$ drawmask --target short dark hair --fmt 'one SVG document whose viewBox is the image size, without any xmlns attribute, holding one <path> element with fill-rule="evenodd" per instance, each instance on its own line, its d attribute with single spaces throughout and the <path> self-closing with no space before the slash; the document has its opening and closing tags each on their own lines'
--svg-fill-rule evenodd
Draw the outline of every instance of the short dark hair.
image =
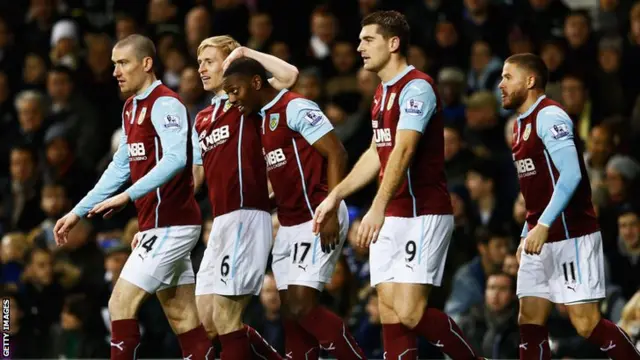
<svg viewBox="0 0 640 360">
<path fill-rule="evenodd" d="M 475 234 L 477 244 L 481 244 L 485 245 L 489 244 L 491 240 L 496 238 L 505 239 L 510 239 L 511 237 L 506 226 L 502 224 L 491 224 L 488 226 L 482 226 L 476 229 Z"/>
<path fill-rule="evenodd" d="M 64 74 L 66 75 L 68 80 L 73 83 L 74 81 L 74 74 L 72 70 L 71 69 L 64 65 L 54 65 L 48 72 L 49 74 L 53 73 Z"/>
<path fill-rule="evenodd" d="M 509 285 L 510 290 L 514 293 L 516 293 L 517 289 L 517 279 L 513 276 L 507 273 L 502 271 L 499 271 L 494 273 L 488 274 L 487 279 L 487 281 L 490 276 L 498 276 L 505 277 L 510 279 L 510 287 Z"/>
<path fill-rule="evenodd" d="M 363 19 L 361 23 L 362 27 L 369 25 L 378 25 L 378 32 L 386 39 L 393 37 L 398 37 L 400 41 L 399 49 L 398 51 L 402 56 L 407 57 L 409 48 L 410 38 L 410 28 L 405 16 L 399 12 L 395 11 L 377 11 L 370 14 Z"/>
<path fill-rule="evenodd" d="M 155 64 L 156 56 L 156 48 L 152 40 L 145 36 L 137 34 L 132 34 L 117 42 L 114 47 L 117 48 L 132 45 L 137 58 L 140 60 L 146 57 L 151 57 Z"/>
<path fill-rule="evenodd" d="M 548 82 L 549 76 L 547 67 L 543 60 L 537 55 L 529 53 L 523 53 L 521 54 L 516 54 L 509 57 L 505 62 L 513 64 L 526 69 L 534 73 L 536 78 L 535 85 L 536 88 L 544 90 Z"/>
<path fill-rule="evenodd" d="M 36 148 L 28 143 L 21 142 L 11 147 L 10 152 L 16 151 L 25 152 L 29 154 L 34 162 L 34 163 L 37 162 L 38 158 L 38 153 Z"/>
<path fill-rule="evenodd" d="M 255 60 L 247 57 L 243 57 L 233 61 L 224 73 L 222 77 L 227 77 L 236 74 L 252 77 L 255 76 L 259 76 L 263 83 L 263 86 L 269 84 L 267 75 L 266 70 L 262 64 Z"/>
</svg>

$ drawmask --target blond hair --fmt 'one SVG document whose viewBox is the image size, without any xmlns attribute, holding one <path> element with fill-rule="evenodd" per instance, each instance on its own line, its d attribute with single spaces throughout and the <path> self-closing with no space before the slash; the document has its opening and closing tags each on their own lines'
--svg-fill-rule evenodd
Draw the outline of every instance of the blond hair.
<svg viewBox="0 0 640 360">
<path fill-rule="evenodd" d="M 241 46 L 238 42 L 230 36 L 225 35 L 210 37 L 202 41 L 197 50 L 197 56 L 199 56 L 203 50 L 209 47 L 213 47 L 221 51 L 225 58 L 234 50 Z"/>
</svg>

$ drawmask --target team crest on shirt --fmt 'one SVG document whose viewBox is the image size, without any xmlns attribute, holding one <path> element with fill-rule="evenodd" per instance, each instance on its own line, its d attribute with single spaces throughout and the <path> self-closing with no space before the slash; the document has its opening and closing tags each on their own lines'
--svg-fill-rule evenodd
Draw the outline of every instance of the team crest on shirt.
<svg viewBox="0 0 640 360">
<path fill-rule="evenodd" d="M 279 122 L 280 114 L 270 114 L 269 123 L 269 128 L 272 132 L 273 131 L 277 128 Z"/>
<path fill-rule="evenodd" d="M 525 128 L 523 135 L 523 140 L 526 141 L 527 141 L 530 136 L 531 132 L 531 123 L 528 123 Z"/>
<path fill-rule="evenodd" d="M 146 107 L 143 107 L 138 118 L 137 123 L 139 125 L 141 125 L 142 124 L 144 120 L 146 115 L 147 109 Z"/>
<path fill-rule="evenodd" d="M 390 110 L 392 108 L 396 95 L 395 91 L 394 93 L 391 93 L 387 104 L 386 110 Z"/>
<path fill-rule="evenodd" d="M 223 108 L 223 112 L 227 112 L 232 106 L 232 103 L 228 101 L 226 103 L 225 101 L 225 106 Z"/>
</svg>

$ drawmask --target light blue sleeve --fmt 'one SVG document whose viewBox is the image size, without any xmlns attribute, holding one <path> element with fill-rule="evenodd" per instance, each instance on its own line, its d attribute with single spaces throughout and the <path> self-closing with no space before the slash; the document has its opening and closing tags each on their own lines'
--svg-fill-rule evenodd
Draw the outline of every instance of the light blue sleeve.
<svg viewBox="0 0 640 360">
<path fill-rule="evenodd" d="M 521 238 L 526 238 L 526 237 L 528 234 L 528 225 L 526 221 L 525 222 L 525 223 L 522 230 L 521 234 Z"/>
<path fill-rule="evenodd" d="M 193 164 L 202 166 L 203 164 L 202 155 L 202 151 L 200 147 L 199 136 L 194 123 L 192 127 L 192 134 L 191 138 L 193 150 Z"/>
<path fill-rule="evenodd" d="M 126 191 L 133 201 L 154 190 L 169 181 L 172 177 L 186 166 L 187 158 L 187 142 L 193 140 L 188 138 L 188 131 L 190 124 L 186 108 L 178 99 L 171 97 L 159 97 L 154 104 L 151 113 L 151 120 L 160 140 L 162 151 L 162 157 L 155 167 L 130 187 Z"/>
<path fill-rule="evenodd" d="M 400 94 L 399 98 L 400 116 L 397 130 L 412 130 L 423 133 L 429 121 L 437 109 L 437 99 L 434 91 L 431 85 L 425 79 L 415 79 L 406 84 Z"/>
<path fill-rule="evenodd" d="M 573 122 L 563 110 L 556 106 L 551 106 L 545 108 L 538 113 L 537 118 L 537 133 L 544 145 L 555 167 L 559 171 L 559 176 L 556 182 L 552 196 L 549 203 L 539 218 L 538 222 L 549 227 L 564 210 L 571 199 L 580 182 L 581 178 L 580 162 L 577 150 L 574 143 Z"/>
<path fill-rule="evenodd" d="M 289 102 L 286 109 L 287 123 L 289 128 L 300 133 L 311 146 L 318 140 L 328 133 L 333 130 L 333 126 L 329 120 L 320 109 L 316 103 L 306 99 L 298 98 Z"/>
<path fill-rule="evenodd" d="M 112 160 L 94 187 L 71 211 L 79 217 L 84 217 L 95 205 L 106 199 L 114 193 L 129 179 L 130 173 L 126 136 L 123 131 L 121 136 L 119 145 L 114 155 Z"/>
</svg>

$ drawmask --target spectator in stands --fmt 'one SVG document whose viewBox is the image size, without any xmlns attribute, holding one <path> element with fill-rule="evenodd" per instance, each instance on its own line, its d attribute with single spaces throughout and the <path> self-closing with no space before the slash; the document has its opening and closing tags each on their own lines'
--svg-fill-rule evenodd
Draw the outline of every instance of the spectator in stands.
<svg viewBox="0 0 640 360">
<path fill-rule="evenodd" d="M 625 27 L 627 23 L 623 20 L 627 17 L 628 11 L 628 6 L 623 5 L 624 1 L 614 0 L 600 0 L 598 11 L 596 17 L 599 33 L 606 36 L 611 35 L 619 35 Z"/>
<path fill-rule="evenodd" d="M 186 107 L 192 124 L 194 124 L 196 115 L 207 106 L 209 105 L 210 99 L 206 94 L 203 88 L 197 68 L 188 65 L 182 72 L 178 90 L 178 93 Z"/>
<path fill-rule="evenodd" d="M 207 9 L 203 6 L 198 6 L 191 9 L 187 14 L 185 20 L 185 28 L 184 30 L 188 52 L 191 59 L 197 59 L 197 50 L 200 43 L 210 35 L 212 26 L 211 23 L 211 16 Z"/>
<path fill-rule="evenodd" d="M 289 46 L 286 42 L 277 40 L 272 42 L 270 48 L 269 53 L 289 63 L 293 63 L 292 55 L 291 50 Z"/>
<path fill-rule="evenodd" d="M 115 25 L 115 39 L 118 41 L 123 39 L 130 35 L 134 34 L 139 33 L 139 26 L 135 18 L 127 14 L 121 14 L 116 16 Z"/>
<path fill-rule="evenodd" d="M 610 127 L 602 125 L 597 125 L 591 130 L 590 135 L 584 155 L 585 164 L 591 185 L 592 193 L 592 197 L 594 201 L 594 206 L 601 206 L 606 199 L 606 187 L 605 183 L 606 171 L 605 172 L 607 163 L 614 152 L 615 148 L 613 133 Z"/>
<path fill-rule="evenodd" d="M 182 72 L 186 67 L 188 61 L 186 57 L 185 52 L 176 46 L 168 49 L 165 60 L 163 58 L 163 64 L 165 67 L 165 71 L 162 80 L 163 84 L 171 88 L 172 90 L 177 91 L 180 83 L 180 79 Z"/>
<path fill-rule="evenodd" d="M 258 12 L 251 15 L 248 26 L 250 36 L 246 47 L 265 53 L 271 44 L 272 38 L 273 28 L 271 16 L 266 12 Z"/>
<path fill-rule="evenodd" d="M 445 126 L 444 131 L 444 149 L 445 169 L 447 177 L 447 183 L 451 186 L 460 185 L 464 185 L 469 166 L 475 161 L 475 156 L 471 150 L 466 145 L 462 137 L 459 126 L 451 124 Z"/>
<path fill-rule="evenodd" d="M 8 320 L 8 326 L 9 344 L 12 358 L 21 359 L 34 359 L 43 358 L 46 356 L 44 352 L 45 348 L 43 343 L 38 340 L 35 336 L 34 324 L 30 320 L 28 315 L 29 309 L 20 294 L 12 290 L 3 290 L 0 294 L 2 298 L 8 300 L 9 304 L 9 312 L 10 316 Z"/>
<path fill-rule="evenodd" d="M 497 171 L 495 163 L 489 160 L 483 159 L 479 159 L 470 165 L 468 169 L 465 184 L 469 192 L 472 203 L 470 210 L 473 222 L 482 226 L 503 227 L 509 223 L 512 209 L 509 202 L 502 196 L 498 195 L 497 180 Z"/>
<path fill-rule="evenodd" d="M 519 266 L 518 260 L 516 255 L 514 254 L 508 254 L 505 258 L 503 265 L 502 271 L 507 274 L 515 278 L 517 277 L 517 274 Z"/>
<path fill-rule="evenodd" d="M 24 59 L 22 70 L 22 78 L 23 88 L 33 90 L 44 91 L 45 87 L 48 63 L 43 56 L 36 53 L 29 53 Z"/>
<path fill-rule="evenodd" d="M 328 98 L 343 93 L 357 93 L 358 89 L 358 84 L 355 76 L 358 70 L 356 66 L 359 65 L 356 56 L 357 55 L 355 46 L 350 42 L 343 40 L 338 40 L 332 45 L 331 56 L 332 69 L 328 75 L 325 85 L 325 93 Z"/>
<path fill-rule="evenodd" d="M 498 112 L 498 104 L 494 94 L 489 91 L 480 91 L 471 95 L 467 101 L 466 108 L 467 127 L 464 136 L 465 140 L 476 155 L 482 156 L 486 156 L 497 153 L 507 153 L 509 149 L 505 146 L 503 128 Z"/>
<path fill-rule="evenodd" d="M 565 73 L 566 69 L 565 61 L 566 47 L 564 43 L 558 40 L 551 39 L 544 42 L 541 46 L 540 55 L 546 66 L 547 66 L 549 77 L 545 92 L 549 98 L 555 101 L 562 102 L 562 97 L 561 80 Z"/>
<path fill-rule="evenodd" d="M 409 65 L 414 66 L 418 70 L 428 74 L 432 72 L 433 67 L 434 63 L 432 58 L 428 56 L 423 47 L 416 45 L 410 45 L 408 52 L 407 61 Z"/>
<path fill-rule="evenodd" d="M 330 56 L 332 46 L 337 34 L 337 25 L 335 16 L 323 7 L 318 7 L 311 15 L 310 21 L 311 29 L 311 37 L 309 40 L 309 46 L 308 55 L 312 63 L 317 64 L 321 64 L 323 60 Z"/>
<path fill-rule="evenodd" d="M 263 286 L 260 293 L 260 301 L 264 310 L 263 314 L 264 318 L 261 323 L 261 327 L 256 329 L 268 343 L 272 345 L 280 354 L 284 354 L 284 329 L 281 322 L 280 303 L 280 299 L 274 278 L 272 273 L 267 273 L 264 278 Z"/>
<path fill-rule="evenodd" d="M 46 184 L 42 187 L 41 196 L 41 202 L 40 207 L 46 217 L 37 227 L 33 229 L 30 235 L 34 237 L 36 245 L 40 247 L 47 248 L 52 251 L 57 250 L 57 245 L 55 242 L 53 231 L 56 221 L 70 210 L 70 201 L 68 197 L 66 188 L 61 183 L 51 182 Z"/>
<path fill-rule="evenodd" d="M 23 262 L 25 254 L 29 249 L 30 245 L 25 235 L 18 232 L 14 232 L 12 233 L 7 233 L 2 239 L 0 245 L 0 256 L 1 266 L 0 271 L 1 279 L 0 283 L 7 289 L 14 291 L 17 291 L 20 283 L 23 270 L 24 267 Z"/>
<path fill-rule="evenodd" d="M 59 315 L 63 304 L 64 290 L 55 273 L 53 267 L 53 255 L 46 249 L 36 247 L 26 254 L 25 261 L 25 268 L 21 290 L 22 297 L 25 301 L 24 308 L 28 313 L 28 315 L 34 326 L 36 343 L 44 344 L 46 343 L 52 327 L 59 319 Z"/>
<path fill-rule="evenodd" d="M 520 15 L 521 19 L 528 22 L 533 27 L 532 31 L 540 41 L 554 37 L 562 37 L 565 18 L 569 12 L 569 9 L 562 0 L 529 0 L 527 5 L 522 6 Z"/>
<path fill-rule="evenodd" d="M 52 349 L 49 356 L 53 358 L 95 358 L 106 358 L 109 353 L 109 348 L 99 332 L 97 332 L 89 326 L 93 314 L 91 312 L 92 308 L 85 295 L 76 294 L 68 296 L 65 300 L 60 317 L 60 325 L 55 327 L 52 331 L 51 341 Z"/>
<path fill-rule="evenodd" d="M 464 74 L 460 69 L 453 67 L 444 67 L 438 74 L 438 87 L 443 107 L 443 115 L 447 124 L 452 124 L 459 127 L 463 127 L 465 120 L 465 107 L 463 101 L 463 96 L 465 88 L 465 78 Z"/>
<path fill-rule="evenodd" d="M 480 228 L 476 234 L 478 254 L 472 261 L 459 268 L 454 277 L 453 289 L 445 306 L 445 312 L 457 322 L 461 315 L 468 311 L 474 306 L 483 304 L 484 300 L 487 281 L 488 277 L 502 269 L 503 263 L 508 251 L 510 241 L 507 233 L 497 229 L 497 231 L 491 231 L 485 228 Z"/>
<path fill-rule="evenodd" d="M 79 40 L 78 30 L 76 24 L 72 20 L 63 19 L 55 23 L 52 29 L 51 38 L 51 51 L 49 55 L 51 62 L 54 66 L 58 65 L 62 65 L 74 70 L 78 68 L 79 62 Z"/>
<path fill-rule="evenodd" d="M 488 91 L 498 94 L 499 92 L 498 85 L 501 81 L 502 67 L 502 62 L 499 57 L 495 56 L 488 42 L 483 40 L 477 40 L 471 45 L 470 70 L 467 76 L 467 88 L 469 92 Z"/>
<path fill-rule="evenodd" d="M 624 114 L 626 110 L 626 105 L 623 86 L 623 75 L 621 71 L 622 49 L 622 39 L 618 37 L 612 38 L 602 38 L 599 43 L 598 52 L 598 66 L 594 90 L 594 98 L 598 99 L 599 112 L 603 117 L 607 117 Z"/>
<path fill-rule="evenodd" d="M 585 82 L 582 78 L 574 73 L 569 73 L 563 77 L 561 83 L 562 99 L 561 103 L 575 124 L 576 134 L 583 143 L 587 141 L 591 128 L 595 125 L 598 119 L 594 117 L 593 110 L 593 103 L 590 98 Z"/>
<path fill-rule="evenodd" d="M 459 30 L 453 20 L 449 17 L 442 15 L 437 22 L 435 30 L 435 40 L 434 57 L 438 59 L 436 62 L 435 70 L 439 71 L 442 67 L 456 67 L 466 69 L 469 57 L 469 52 L 466 45 L 461 39 Z"/>
<path fill-rule="evenodd" d="M 611 247 L 611 250 L 607 252 L 611 273 L 611 278 L 613 282 L 621 286 L 625 298 L 630 299 L 637 290 L 640 289 L 640 277 L 629 274 L 640 274 L 640 215 L 635 209 L 630 206 L 625 206 L 620 211 L 618 217 L 618 239 L 616 247 Z"/>
<path fill-rule="evenodd" d="M 522 231 L 524 227 L 527 213 L 524 198 L 522 194 L 523 193 L 519 193 L 517 198 L 513 206 L 512 217 L 511 234 L 513 242 L 512 242 L 516 247 L 520 242 Z"/>
<path fill-rule="evenodd" d="M 460 318 L 460 327 L 470 341 L 473 348 L 480 349 L 483 355 L 496 359 L 511 359 L 518 358 L 519 352 L 520 336 L 518 326 L 518 304 L 516 294 L 516 278 L 506 273 L 499 272 L 488 276 L 484 303 L 473 307 Z"/>
<path fill-rule="evenodd" d="M 50 35 L 54 22 L 58 15 L 54 5 L 54 1 L 48 0 L 40 0 L 38 1 L 31 1 L 26 14 L 25 29 L 21 32 L 23 37 L 20 41 L 24 41 L 26 48 L 32 51 L 45 51 L 49 49 Z"/>
<path fill-rule="evenodd" d="M 638 290 L 629 301 L 625 306 L 623 310 L 621 319 L 617 326 L 621 327 L 631 338 L 631 340 L 636 346 L 636 348 L 640 348 L 640 290 Z"/>
<path fill-rule="evenodd" d="M 33 148 L 25 145 L 19 145 L 12 148 L 10 155 L 10 178 L 9 182 L 3 185 L 0 194 L 0 223 L 4 231 L 17 230 L 26 232 L 29 231 L 43 220 L 44 216 L 39 208 L 40 200 L 40 181 L 37 171 L 37 163 L 36 154 Z"/>
<path fill-rule="evenodd" d="M 568 14 L 564 23 L 564 35 L 567 45 L 567 51 L 566 58 L 569 66 L 574 69 L 578 69 L 578 71 L 586 74 L 591 73 L 596 69 L 597 59 L 597 44 L 592 35 L 591 19 L 586 11 L 576 10 Z"/>
<path fill-rule="evenodd" d="M 73 136 L 68 129 L 67 124 L 63 123 L 58 123 L 47 130 L 44 141 L 45 151 L 45 169 L 44 178 L 46 182 L 59 182 L 66 188 L 70 199 L 72 203 L 76 203 L 91 189 L 96 177 L 95 173 L 86 167 L 75 155 L 79 153 L 73 149 L 71 142 Z"/>
<path fill-rule="evenodd" d="M 504 57 L 507 53 L 506 35 L 509 27 L 509 18 L 504 11 L 503 7 L 487 0 L 465 0 L 464 2 L 466 13 L 462 20 L 462 32 L 465 38 L 471 41 L 475 41 L 483 39 L 490 43 L 490 48 L 494 50 L 499 55 Z"/>
<path fill-rule="evenodd" d="M 305 98 L 315 102 L 322 108 L 324 107 L 325 96 L 322 90 L 323 89 L 319 74 L 315 71 L 311 70 L 308 70 L 300 72 L 298 80 L 296 84 L 293 89 L 293 91 L 298 93 Z"/>
<path fill-rule="evenodd" d="M 41 93 L 31 90 L 27 90 L 20 93 L 16 96 L 15 105 L 18 112 L 19 129 L 19 133 L 14 135 L 15 137 L 11 140 L 13 144 L 17 141 L 21 141 L 32 146 L 39 150 L 43 144 L 44 135 L 47 127 L 45 123 L 46 107 L 44 98 Z"/>
</svg>

